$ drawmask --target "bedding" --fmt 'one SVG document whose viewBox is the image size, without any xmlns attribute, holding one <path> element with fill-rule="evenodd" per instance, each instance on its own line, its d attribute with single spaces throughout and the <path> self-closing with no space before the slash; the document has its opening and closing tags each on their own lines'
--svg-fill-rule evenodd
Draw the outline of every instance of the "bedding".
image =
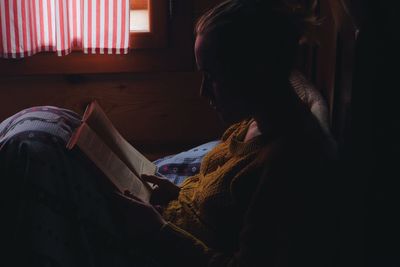
<svg viewBox="0 0 400 267">
<path fill-rule="evenodd" d="M 221 141 L 215 140 L 203 144 L 183 152 L 177 154 L 164 157 L 154 161 L 154 162 L 158 168 L 158 173 L 164 176 L 176 185 L 180 185 L 187 177 L 197 174 L 199 171 L 201 162 L 206 153 L 207 153 L 215 146 Z"/>
<path fill-rule="evenodd" d="M 108 266 L 160 266 L 152 257 L 133 245 L 124 243 L 124 237 L 118 228 L 107 200 L 107 195 L 100 187 L 100 173 L 89 160 L 76 150 L 66 150 L 65 145 L 73 131 L 80 124 L 80 116 L 72 111 L 52 106 L 31 107 L 19 112 L 0 123 L 0 173 L 2 180 L 0 196 L 2 205 L 2 212 L 9 216 L 2 217 L 0 229 L 3 242 L 8 242 L 6 247 L 13 248 L 8 240 L 13 240 L 18 248 L 18 253 L 25 256 L 17 258 L 21 261 L 21 266 Z M 218 142 L 213 141 L 175 155 L 168 156 L 155 161 L 159 172 L 178 185 L 187 177 L 198 172 L 202 157 Z M 11 233 L 18 233 L 11 238 Z"/>
</svg>

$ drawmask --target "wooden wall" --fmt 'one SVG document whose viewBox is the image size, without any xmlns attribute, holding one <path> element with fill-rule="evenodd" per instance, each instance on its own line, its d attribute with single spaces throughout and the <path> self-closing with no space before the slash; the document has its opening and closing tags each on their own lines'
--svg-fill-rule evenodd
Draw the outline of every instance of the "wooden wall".
<svg viewBox="0 0 400 267">
<path fill-rule="evenodd" d="M 189 147 L 218 137 L 221 130 L 221 126 L 215 113 L 210 109 L 205 101 L 199 97 L 198 90 L 200 79 L 199 74 L 192 72 L 160 73 L 66 76 L 61 75 L 14 77 L 2 78 L 0 94 L 1 102 L 0 116 L 1 120 L 26 107 L 41 105 L 50 105 L 68 108 L 82 114 L 87 104 L 93 99 L 97 99 L 119 131 L 130 141 L 143 149 L 145 153 L 156 154 L 165 154 Z"/>
<path fill-rule="evenodd" d="M 52 105 L 68 108 L 82 114 L 87 103 L 94 99 L 98 100 L 122 135 L 135 145 L 144 153 L 151 158 L 177 152 L 219 137 L 222 132 L 223 128 L 216 114 L 199 95 L 199 89 L 201 81 L 200 75 L 193 68 L 186 71 L 130 73 L 111 74 L 69 75 L 58 74 L 50 75 L 28 75 L 0 76 L 0 121 L 24 108 L 40 105 Z M 195 0 L 193 14 L 199 14 L 205 9 L 212 5 L 213 1 L 207 1 Z"/>
</svg>

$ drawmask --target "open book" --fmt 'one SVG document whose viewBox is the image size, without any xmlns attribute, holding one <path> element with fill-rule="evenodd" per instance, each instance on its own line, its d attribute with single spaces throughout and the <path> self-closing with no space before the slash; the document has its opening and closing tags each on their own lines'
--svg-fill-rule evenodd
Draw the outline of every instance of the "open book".
<svg viewBox="0 0 400 267">
<path fill-rule="evenodd" d="M 119 191 L 123 193 L 127 191 L 146 202 L 150 199 L 152 188 L 149 184 L 140 178 L 142 174 L 155 175 L 157 167 L 126 141 L 116 129 L 106 115 L 97 102 L 93 101 L 87 106 L 82 119 L 82 123 L 75 131 L 67 144 L 67 148 L 71 149 L 77 146 L 105 175 Z"/>
</svg>

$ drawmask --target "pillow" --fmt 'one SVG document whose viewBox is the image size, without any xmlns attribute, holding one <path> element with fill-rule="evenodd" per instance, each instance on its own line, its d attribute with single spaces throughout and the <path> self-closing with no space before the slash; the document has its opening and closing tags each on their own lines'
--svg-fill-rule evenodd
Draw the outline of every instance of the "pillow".
<svg viewBox="0 0 400 267">
<path fill-rule="evenodd" d="M 204 156 L 220 142 L 219 140 L 214 140 L 198 146 L 191 149 L 174 155 L 170 155 L 156 160 L 153 162 L 157 167 L 157 172 L 167 178 L 172 182 L 177 185 L 181 184 L 187 177 L 192 176 L 199 173 L 201 162 Z"/>
<path fill-rule="evenodd" d="M 52 106 L 38 106 L 25 109 L 4 120 L 3 122 L 0 122 L 0 144 L 5 143 L 8 139 L 23 135 L 28 135 L 29 138 L 36 136 L 36 137 L 51 138 L 60 138 L 63 142 L 67 142 L 75 128 L 80 125 L 81 117 L 74 112 L 70 110 Z"/>
<path fill-rule="evenodd" d="M 308 81 L 304 75 L 298 70 L 294 70 L 291 74 L 290 78 L 290 82 L 294 89 L 297 94 L 310 110 L 312 113 L 318 120 L 321 126 L 326 133 L 330 134 L 329 117 L 329 113 L 327 103 L 322 95 L 312 83 Z"/>
</svg>

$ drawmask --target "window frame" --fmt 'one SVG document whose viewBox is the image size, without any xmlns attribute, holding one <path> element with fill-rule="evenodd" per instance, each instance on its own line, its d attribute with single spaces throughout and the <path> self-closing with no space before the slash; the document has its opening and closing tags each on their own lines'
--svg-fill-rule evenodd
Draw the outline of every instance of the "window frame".
<svg viewBox="0 0 400 267">
<path fill-rule="evenodd" d="M 168 14 L 169 0 L 148 0 L 149 24 L 150 32 L 130 32 L 130 48 L 133 49 L 162 48 L 167 46 L 167 32 Z M 156 9 L 157 10 L 161 11 L 156 13 Z"/>
<path fill-rule="evenodd" d="M 68 55 L 60 57 L 53 53 L 45 52 L 21 59 L 6 59 L 0 58 L 0 76 L 17 75 L 58 74 L 81 74 L 104 73 L 144 72 L 167 71 L 192 71 L 194 67 L 193 45 L 194 41 L 193 34 L 193 0 L 174 0 L 173 16 L 169 13 L 170 9 L 169 0 L 149 0 L 150 26 L 150 32 L 130 32 L 131 36 L 132 46 L 129 53 L 125 55 L 119 55 L 85 54 L 80 51 L 74 51 Z M 161 10 L 155 16 L 154 10 Z"/>
</svg>

